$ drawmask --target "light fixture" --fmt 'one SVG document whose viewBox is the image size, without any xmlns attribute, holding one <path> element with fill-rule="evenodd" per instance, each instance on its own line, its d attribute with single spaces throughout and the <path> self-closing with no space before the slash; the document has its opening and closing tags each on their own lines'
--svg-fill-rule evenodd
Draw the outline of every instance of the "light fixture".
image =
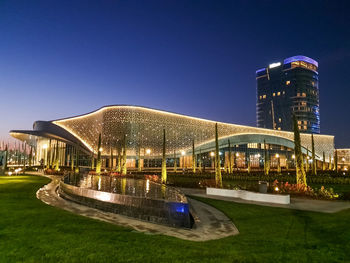
<svg viewBox="0 0 350 263">
<path fill-rule="evenodd" d="M 210 156 L 212 157 L 216 154 L 214 152 L 210 152 Z"/>
<path fill-rule="evenodd" d="M 269 65 L 270 70 L 272 68 L 273 68 L 277 67 L 281 65 L 281 62 L 275 62 L 277 63 L 273 63 Z"/>
<path fill-rule="evenodd" d="M 186 154 L 185 151 L 181 151 L 181 155 L 184 156 Z"/>
<path fill-rule="evenodd" d="M 146 154 L 150 154 L 151 152 L 151 150 L 150 149 L 146 149 Z"/>
</svg>

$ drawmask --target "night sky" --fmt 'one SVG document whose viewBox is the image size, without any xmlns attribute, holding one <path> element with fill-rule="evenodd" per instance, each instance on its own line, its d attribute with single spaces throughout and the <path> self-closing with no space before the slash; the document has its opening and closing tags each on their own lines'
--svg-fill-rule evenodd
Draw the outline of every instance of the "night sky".
<svg viewBox="0 0 350 263">
<path fill-rule="evenodd" d="M 145 106 L 214 120 L 255 126 L 256 83 L 255 70 L 294 55 L 305 55 L 319 61 L 321 133 L 335 135 L 336 147 L 350 147 L 350 61 L 350 9 L 347 1 L 196 1 L 165 0 L 153 1 L 71 1 L 0 0 L 0 108 L 1 112 L 0 139 L 7 139 L 9 129 L 31 129 L 35 120 L 49 120 L 86 113 L 105 105 L 116 104 L 128 104 Z"/>
</svg>

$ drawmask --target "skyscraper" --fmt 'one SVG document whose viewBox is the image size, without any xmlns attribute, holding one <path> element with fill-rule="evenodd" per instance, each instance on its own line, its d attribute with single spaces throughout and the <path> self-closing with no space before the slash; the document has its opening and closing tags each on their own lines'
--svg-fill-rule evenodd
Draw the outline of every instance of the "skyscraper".
<svg viewBox="0 0 350 263">
<path fill-rule="evenodd" d="M 270 64 L 268 67 L 260 69 L 256 71 L 257 89 L 257 100 L 256 109 L 257 127 L 281 130 L 292 131 L 293 127 L 292 116 L 294 112 L 298 121 L 299 131 L 307 133 L 320 133 L 319 95 L 318 80 L 318 62 L 308 57 L 299 55 L 285 59 L 283 63 L 279 62 Z"/>
</svg>

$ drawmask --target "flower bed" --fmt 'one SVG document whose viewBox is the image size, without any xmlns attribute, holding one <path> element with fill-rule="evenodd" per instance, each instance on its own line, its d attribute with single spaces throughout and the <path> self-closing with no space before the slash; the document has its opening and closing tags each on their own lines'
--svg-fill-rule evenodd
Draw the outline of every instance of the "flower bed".
<svg viewBox="0 0 350 263">
<path fill-rule="evenodd" d="M 322 185 L 320 189 L 310 187 L 303 184 L 289 184 L 287 181 L 286 183 L 275 180 L 272 185 L 273 190 L 277 193 L 280 193 L 289 194 L 293 196 L 297 196 L 306 197 L 317 199 L 334 200 L 339 198 L 339 194 L 335 193 L 334 192 L 332 188 L 327 189 L 323 186 Z"/>
</svg>

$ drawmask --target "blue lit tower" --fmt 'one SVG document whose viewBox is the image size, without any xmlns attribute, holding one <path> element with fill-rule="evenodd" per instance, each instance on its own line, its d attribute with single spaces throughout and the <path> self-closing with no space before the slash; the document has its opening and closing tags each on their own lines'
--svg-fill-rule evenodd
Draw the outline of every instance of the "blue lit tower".
<svg viewBox="0 0 350 263">
<path fill-rule="evenodd" d="M 283 63 L 279 62 L 271 64 L 267 67 L 256 71 L 257 89 L 257 99 L 256 110 L 257 126 L 263 128 L 292 131 L 292 113 L 296 115 L 300 131 L 307 133 L 320 133 L 319 95 L 318 80 L 318 62 L 310 58 L 300 55 L 285 59 Z"/>
</svg>

